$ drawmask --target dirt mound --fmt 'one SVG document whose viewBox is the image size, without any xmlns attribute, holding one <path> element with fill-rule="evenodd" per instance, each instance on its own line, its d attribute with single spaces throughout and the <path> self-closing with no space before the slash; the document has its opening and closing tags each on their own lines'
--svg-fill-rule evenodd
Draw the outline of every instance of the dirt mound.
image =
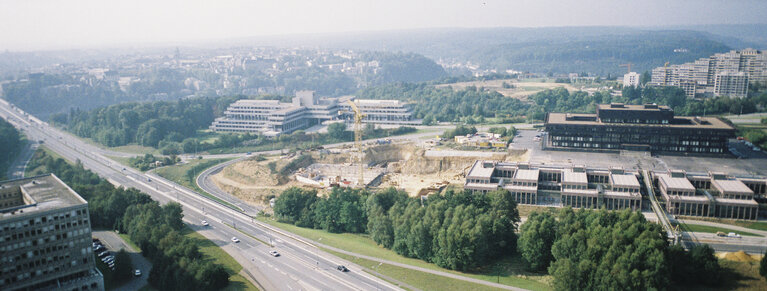
<svg viewBox="0 0 767 291">
<path fill-rule="evenodd" d="M 757 259 L 746 253 L 742 251 L 737 251 L 739 252 L 733 252 L 724 254 L 723 258 L 727 260 L 741 262 L 755 262 L 758 260 Z"/>
</svg>

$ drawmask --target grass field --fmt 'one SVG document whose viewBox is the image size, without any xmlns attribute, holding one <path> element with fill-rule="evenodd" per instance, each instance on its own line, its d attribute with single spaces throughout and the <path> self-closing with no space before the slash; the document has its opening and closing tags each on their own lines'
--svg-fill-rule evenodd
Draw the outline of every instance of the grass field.
<svg viewBox="0 0 767 291">
<path fill-rule="evenodd" d="M 187 237 L 195 240 L 202 254 L 203 253 L 206 260 L 213 260 L 214 263 L 222 265 L 230 275 L 230 284 L 225 290 L 258 290 L 253 284 L 240 274 L 242 267 L 239 263 L 221 248 L 200 234 L 188 228 L 185 228 L 182 233 Z"/>
<path fill-rule="evenodd" d="M 697 220 L 714 222 L 718 223 L 727 224 L 743 227 L 756 230 L 767 231 L 767 222 L 757 222 L 747 221 L 733 220 L 713 218 L 691 217 L 684 217 L 684 219 L 689 220 Z"/>
<path fill-rule="evenodd" d="M 351 252 L 414 266 L 456 274 L 492 282 L 500 281 L 501 284 L 536 290 L 546 290 L 551 288 L 542 282 L 549 281 L 549 275 L 525 272 L 521 261 L 509 259 L 501 260 L 502 270 L 497 266 L 492 266 L 474 273 L 465 273 L 449 270 L 421 260 L 401 256 L 392 251 L 379 246 L 371 239 L 363 235 L 345 233 L 341 234 L 329 233 L 322 230 L 303 228 L 288 224 L 278 222 L 268 219 L 260 218 L 260 220 L 288 231 L 321 243 Z M 394 278 L 410 284 L 399 277 L 388 275 Z M 402 271 L 406 274 L 410 271 Z M 501 275 L 497 276 L 500 271 Z"/>
<path fill-rule="evenodd" d="M 679 224 L 680 229 L 687 232 L 697 232 L 712 233 L 723 232 L 726 234 L 732 232 L 737 233 L 743 236 L 749 236 L 760 237 L 762 236 L 757 234 L 746 232 L 718 227 L 703 225 L 689 224 L 685 224 L 681 223 L 683 224 Z"/>
<path fill-rule="evenodd" d="M 742 262 L 732 261 L 724 259 L 720 259 L 719 262 L 723 270 L 721 276 L 722 280 L 720 286 L 672 286 L 671 290 L 757 290 L 767 290 L 767 280 L 759 275 L 759 262 Z"/>
<path fill-rule="evenodd" d="M 239 208 L 208 193 L 200 189 L 196 184 L 195 180 L 198 175 L 206 169 L 218 164 L 231 160 L 232 159 L 213 159 L 209 160 L 192 160 L 186 163 L 163 167 L 155 169 L 153 172 L 162 177 L 193 190 L 200 194 L 208 197 L 228 206 L 229 207 L 235 209 L 239 209 Z M 189 172 L 196 169 L 195 173 L 191 173 Z"/>
</svg>

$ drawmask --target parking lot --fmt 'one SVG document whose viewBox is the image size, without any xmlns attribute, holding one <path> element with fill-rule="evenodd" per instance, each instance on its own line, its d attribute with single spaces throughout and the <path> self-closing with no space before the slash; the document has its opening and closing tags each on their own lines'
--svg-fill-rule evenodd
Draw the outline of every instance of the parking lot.
<svg viewBox="0 0 767 291">
<path fill-rule="evenodd" d="M 93 231 L 92 235 L 94 238 L 98 238 L 105 248 L 113 255 L 117 253 L 120 249 L 124 249 L 129 253 L 134 270 L 138 269 L 142 272 L 141 276 L 136 277 L 114 289 L 115 290 L 138 290 L 146 285 L 148 276 L 151 269 L 151 263 L 136 250 L 129 245 L 113 231 Z M 96 260 L 101 260 L 98 256 Z"/>
</svg>

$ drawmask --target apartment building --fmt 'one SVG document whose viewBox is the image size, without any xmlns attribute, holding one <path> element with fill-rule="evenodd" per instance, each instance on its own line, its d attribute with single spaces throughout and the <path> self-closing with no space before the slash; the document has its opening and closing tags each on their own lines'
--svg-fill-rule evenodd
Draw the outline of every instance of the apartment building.
<svg viewBox="0 0 767 291">
<path fill-rule="evenodd" d="M 725 53 L 716 54 L 707 58 L 702 58 L 690 63 L 653 68 L 650 84 L 657 86 L 677 86 L 683 88 L 688 98 L 720 96 L 746 97 L 749 83 L 758 82 L 767 83 L 767 54 L 761 51 L 749 48 L 741 51 L 732 51 Z"/>
<path fill-rule="evenodd" d="M 421 120 L 417 120 L 413 118 L 411 110 L 408 105 L 398 100 L 375 100 L 351 98 L 350 100 L 356 105 L 363 115 L 362 123 L 384 124 L 397 125 L 417 125 L 421 124 Z M 339 105 L 340 112 L 344 119 L 353 121 L 354 113 L 350 105 L 346 102 L 340 102 Z"/>
<path fill-rule="evenodd" d="M 89 219 L 88 203 L 74 191 L 53 174 L 0 182 L 0 290 L 104 290 L 103 275 L 97 270 L 91 243 L 91 229 Z"/>
<path fill-rule="evenodd" d="M 630 72 L 626 74 L 625 73 L 623 80 L 623 86 L 626 87 L 636 87 L 639 85 L 640 81 L 640 74 L 639 74 L 635 72 Z"/>
</svg>

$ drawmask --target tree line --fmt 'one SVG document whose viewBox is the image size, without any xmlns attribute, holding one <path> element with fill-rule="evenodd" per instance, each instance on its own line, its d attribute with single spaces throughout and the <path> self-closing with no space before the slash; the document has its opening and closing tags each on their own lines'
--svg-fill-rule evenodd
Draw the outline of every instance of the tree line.
<svg viewBox="0 0 767 291">
<path fill-rule="evenodd" d="M 3 119 L 0 119 L 0 181 L 7 179 L 6 175 L 10 166 L 20 152 L 23 146 L 21 135 L 15 127 Z"/>
<path fill-rule="evenodd" d="M 183 236 L 182 207 L 176 203 L 171 203 L 161 206 L 149 196 L 136 189 L 117 188 L 94 173 L 84 168 L 79 161 L 74 165 L 68 164 L 65 160 L 48 155 L 43 151 L 37 151 L 28 166 L 36 172 L 53 173 L 84 198 L 89 204 L 90 219 L 93 227 L 113 229 L 129 234 L 131 241 L 135 242 L 142 250 L 142 254 L 154 263 L 148 281 L 154 287 L 160 290 L 220 290 L 229 284 L 229 275 L 223 266 L 206 261 L 193 239 Z"/>
<path fill-rule="evenodd" d="M 508 191 L 503 190 L 482 195 L 474 195 L 466 191 L 447 190 L 441 195 L 431 195 L 429 199 L 411 198 L 404 192 L 391 188 L 377 192 L 345 188 L 334 188 L 327 197 L 318 197 L 316 191 L 291 188 L 282 193 L 275 202 L 275 214 L 279 220 L 299 226 L 323 229 L 330 232 L 367 233 L 375 242 L 404 256 L 421 259 L 449 269 L 465 271 L 476 269 L 516 249 L 516 232 L 519 216 L 515 202 Z"/>
<path fill-rule="evenodd" d="M 648 222 L 640 212 L 599 210 L 595 211 L 583 210 L 575 211 L 570 208 L 563 208 L 556 213 L 546 212 L 533 212 L 521 227 L 518 248 L 518 252 L 527 263 L 528 268 L 534 271 L 547 271 L 553 278 L 553 287 L 558 290 L 631 290 L 666 289 L 672 284 L 692 284 L 717 285 L 721 275 L 721 269 L 712 249 L 707 245 L 695 247 L 688 252 L 680 246 L 669 246 L 666 236 L 658 224 Z"/>
</svg>

